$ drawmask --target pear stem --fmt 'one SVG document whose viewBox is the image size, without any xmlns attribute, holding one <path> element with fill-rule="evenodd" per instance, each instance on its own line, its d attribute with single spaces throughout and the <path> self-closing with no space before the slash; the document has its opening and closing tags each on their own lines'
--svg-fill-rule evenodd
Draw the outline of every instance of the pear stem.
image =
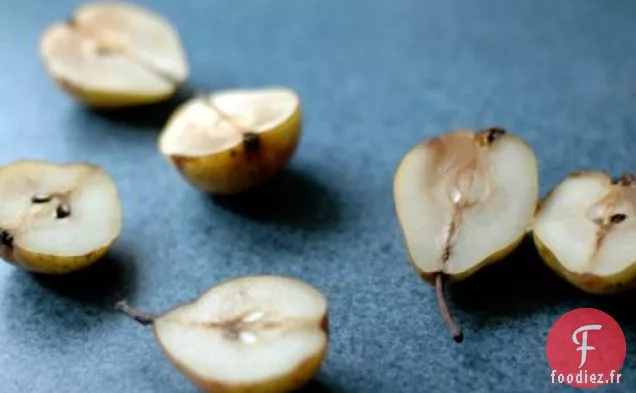
<svg viewBox="0 0 636 393">
<path fill-rule="evenodd" d="M 123 300 L 118 302 L 115 306 L 116 310 L 126 315 L 132 319 L 145 326 L 152 325 L 157 317 L 154 315 L 140 312 L 136 310 L 129 305 L 126 300 Z"/>
<path fill-rule="evenodd" d="M 463 334 L 461 329 L 457 323 L 453 319 L 450 313 L 445 297 L 445 275 L 441 273 L 436 275 L 436 280 L 435 284 L 436 288 L 437 300 L 439 311 L 443 320 L 446 324 L 455 342 L 460 343 L 463 341 Z"/>
</svg>

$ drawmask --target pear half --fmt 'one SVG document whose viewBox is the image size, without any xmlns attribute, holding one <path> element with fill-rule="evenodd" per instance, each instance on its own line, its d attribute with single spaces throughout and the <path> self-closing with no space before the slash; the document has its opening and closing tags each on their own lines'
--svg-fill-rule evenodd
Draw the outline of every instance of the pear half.
<svg viewBox="0 0 636 393">
<path fill-rule="evenodd" d="M 444 283 L 465 279 L 486 265 L 501 259 L 515 249 L 529 229 L 538 200 L 538 167 L 535 153 L 525 141 L 501 128 L 491 128 L 481 131 L 459 129 L 425 141 L 411 149 L 402 159 L 395 174 L 393 188 L 396 213 L 404 239 L 409 259 L 424 280 L 436 286 L 441 315 L 448 325 L 455 340 L 459 342 L 464 338 L 461 329 L 453 322 L 444 299 Z"/>
<path fill-rule="evenodd" d="M 295 153 L 301 135 L 301 108 L 299 96 L 290 89 L 279 87 L 269 87 L 256 89 L 238 90 L 228 90 L 193 98 L 178 108 L 168 121 L 159 138 L 159 149 L 164 156 L 190 184 L 199 189 L 212 194 L 236 194 L 259 185 L 283 169 Z"/>
<path fill-rule="evenodd" d="M 22 160 L 11 163 L 0 170 L 0 257 L 7 262 L 30 271 L 49 274 L 63 274 L 82 269 L 90 265 L 102 257 L 119 236 L 122 226 L 122 209 L 116 185 L 109 175 L 100 167 L 90 164 L 58 164 L 35 160 Z"/>
<path fill-rule="evenodd" d="M 585 291 L 598 294 L 618 292 L 633 288 L 636 281 L 636 178 L 628 173 L 615 181 L 607 173 L 596 171 L 572 173 L 561 181 L 542 201 L 534 219 L 533 236 L 540 254 L 547 264 L 559 275 L 575 286 Z"/>
<path fill-rule="evenodd" d="M 323 294 L 310 285 L 297 279 L 279 276 L 244 276 L 225 281 L 215 286 L 191 303 L 179 306 L 159 316 L 152 316 L 140 313 L 132 308 L 124 301 L 117 304 L 117 309 L 143 324 L 152 325 L 155 337 L 163 352 L 176 368 L 206 392 L 223 393 L 254 392 L 291 392 L 303 386 L 316 375 L 327 352 L 328 342 L 328 312 L 327 301 Z"/>
<path fill-rule="evenodd" d="M 188 77 L 188 63 L 177 31 L 166 19 L 154 12 L 139 5 L 125 2 L 91 2 L 79 7 L 71 20 L 56 22 L 46 28 L 41 38 L 40 47 L 41 58 L 48 73 L 63 89 L 88 106 L 101 109 L 125 107 L 159 102 L 173 96 L 179 87 Z"/>
</svg>

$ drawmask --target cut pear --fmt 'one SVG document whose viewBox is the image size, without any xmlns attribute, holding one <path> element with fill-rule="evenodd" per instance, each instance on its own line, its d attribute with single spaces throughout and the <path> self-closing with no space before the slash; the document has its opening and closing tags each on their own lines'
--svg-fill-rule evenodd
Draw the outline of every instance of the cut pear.
<svg viewBox="0 0 636 393">
<path fill-rule="evenodd" d="M 291 89 L 276 87 L 245 90 L 229 90 L 191 99 L 176 110 L 166 125 L 159 139 L 159 150 L 189 183 L 199 189 L 214 194 L 236 194 L 261 184 L 285 167 L 295 152 L 301 135 L 301 108 L 299 96 Z"/>
<path fill-rule="evenodd" d="M 0 170 L 0 257 L 7 262 L 30 271 L 49 274 L 64 274 L 87 267 L 102 257 L 119 236 L 122 226 L 122 209 L 116 185 L 109 175 L 100 167 L 90 164 L 58 164 L 35 160 L 22 160 L 11 163 Z"/>
<path fill-rule="evenodd" d="M 54 23 L 46 29 L 41 39 L 40 49 L 41 57 L 48 73 L 66 91 L 90 107 L 101 108 L 117 108 L 159 102 L 173 96 L 179 87 L 188 77 L 188 65 L 178 33 L 168 20 L 142 6 L 124 2 L 94 2 L 78 7 L 72 20 Z"/>
<path fill-rule="evenodd" d="M 426 141 L 412 148 L 401 161 L 395 175 L 393 187 L 396 212 L 404 239 L 409 259 L 424 280 L 437 285 L 440 310 L 457 342 L 464 338 L 460 329 L 451 319 L 443 297 L 444 281 L 458 281 L 468 277 L 487 264 L 500 260 L 514 250 L 529 230 L 538 200 L 538 167 L 535 154 L 529 145 L 518 137 L 499 128 L 492 128 L 482 131 L 456 130 Z"/>
<path fill-rule="evenodd" d="M 595 171 L 573 173 L 559 183 L 541 203 L 534 220 L 533 231 L 535 242 L 542 257 L 552 269 L 576 287 L 591 293 L 613 293 L 633 288 L 636 281 L 636 180 L 633 175 L 626 174 L 615 182 L 607 173 Z"/>
<path fill-rule="evenodd" d="M 206 392 L 222 393 L 245 392 L 291 392 L 306 384 L 318 371 L 326 354 L 328 345 L 328 319 L 327 300 L 317 289 L 300 280 L 278 276 L 248 276 L 231 279 L 213 287 L 192 303 L 179 306 L 160 316 L 152 316 L 139 313 L 123 302 L 118 303 L 117 308 L 142 324 L 151 324 L 158 343 L 166 356 L 178 369 Z"/>
</svg>

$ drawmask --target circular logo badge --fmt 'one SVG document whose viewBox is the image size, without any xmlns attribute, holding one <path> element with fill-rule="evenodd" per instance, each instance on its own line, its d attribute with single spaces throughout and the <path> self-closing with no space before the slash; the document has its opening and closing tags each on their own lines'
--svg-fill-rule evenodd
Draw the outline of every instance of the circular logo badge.
<svg viewBox="0 0 636 393">
<path fill-rule="evenodd" d="M 557 320 L 549 332 L 546 344 L 546 351 L 547 359 L 551 369 L 550 379 L 552 384 L 566 384 L 581 388 L 591 388 L 609 384 L 621 384 L 620 370 L 623 365 L 626 354 L 626 342 L 624 334 L 620 326 L 611 316 L 600 310 L 591 308 L 580 308 L 566 313 Z"/>
</svg>

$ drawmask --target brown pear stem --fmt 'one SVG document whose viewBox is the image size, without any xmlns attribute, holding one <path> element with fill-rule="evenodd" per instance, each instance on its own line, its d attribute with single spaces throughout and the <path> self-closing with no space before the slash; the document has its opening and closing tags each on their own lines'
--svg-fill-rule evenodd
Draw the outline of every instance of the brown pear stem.
<svg viewBox="0 0 636 393">
<path fill-rule="evenodd" d="M 461 329 L 457 323 L 453 319 L 450 313 L 445 297 L 445 275 L 441 273 L 436 275 L 436 290 L 438 307 L 442 318 L 447 326 L 455 342 L 460 343 L 463 341 L 463 334 Z"/>
<path fill-rule="evenodd" d="M 625 172 L 616 183 L 622 186 L 629 187 L 633 186 L 636 182 L 636 175 L 631 173 Z"/>
<path fill-rule="evenodd" d="M 118 302 L 115 307 L 117 311 L 119 311 L 126 315 L 132 319 L 145 326 L 152 325 L 157 317 L 154 315 L 149 314 L 140 312 L 131 307 L 125 300 L 121 300 L 123 301 Z"/>
</svg>

